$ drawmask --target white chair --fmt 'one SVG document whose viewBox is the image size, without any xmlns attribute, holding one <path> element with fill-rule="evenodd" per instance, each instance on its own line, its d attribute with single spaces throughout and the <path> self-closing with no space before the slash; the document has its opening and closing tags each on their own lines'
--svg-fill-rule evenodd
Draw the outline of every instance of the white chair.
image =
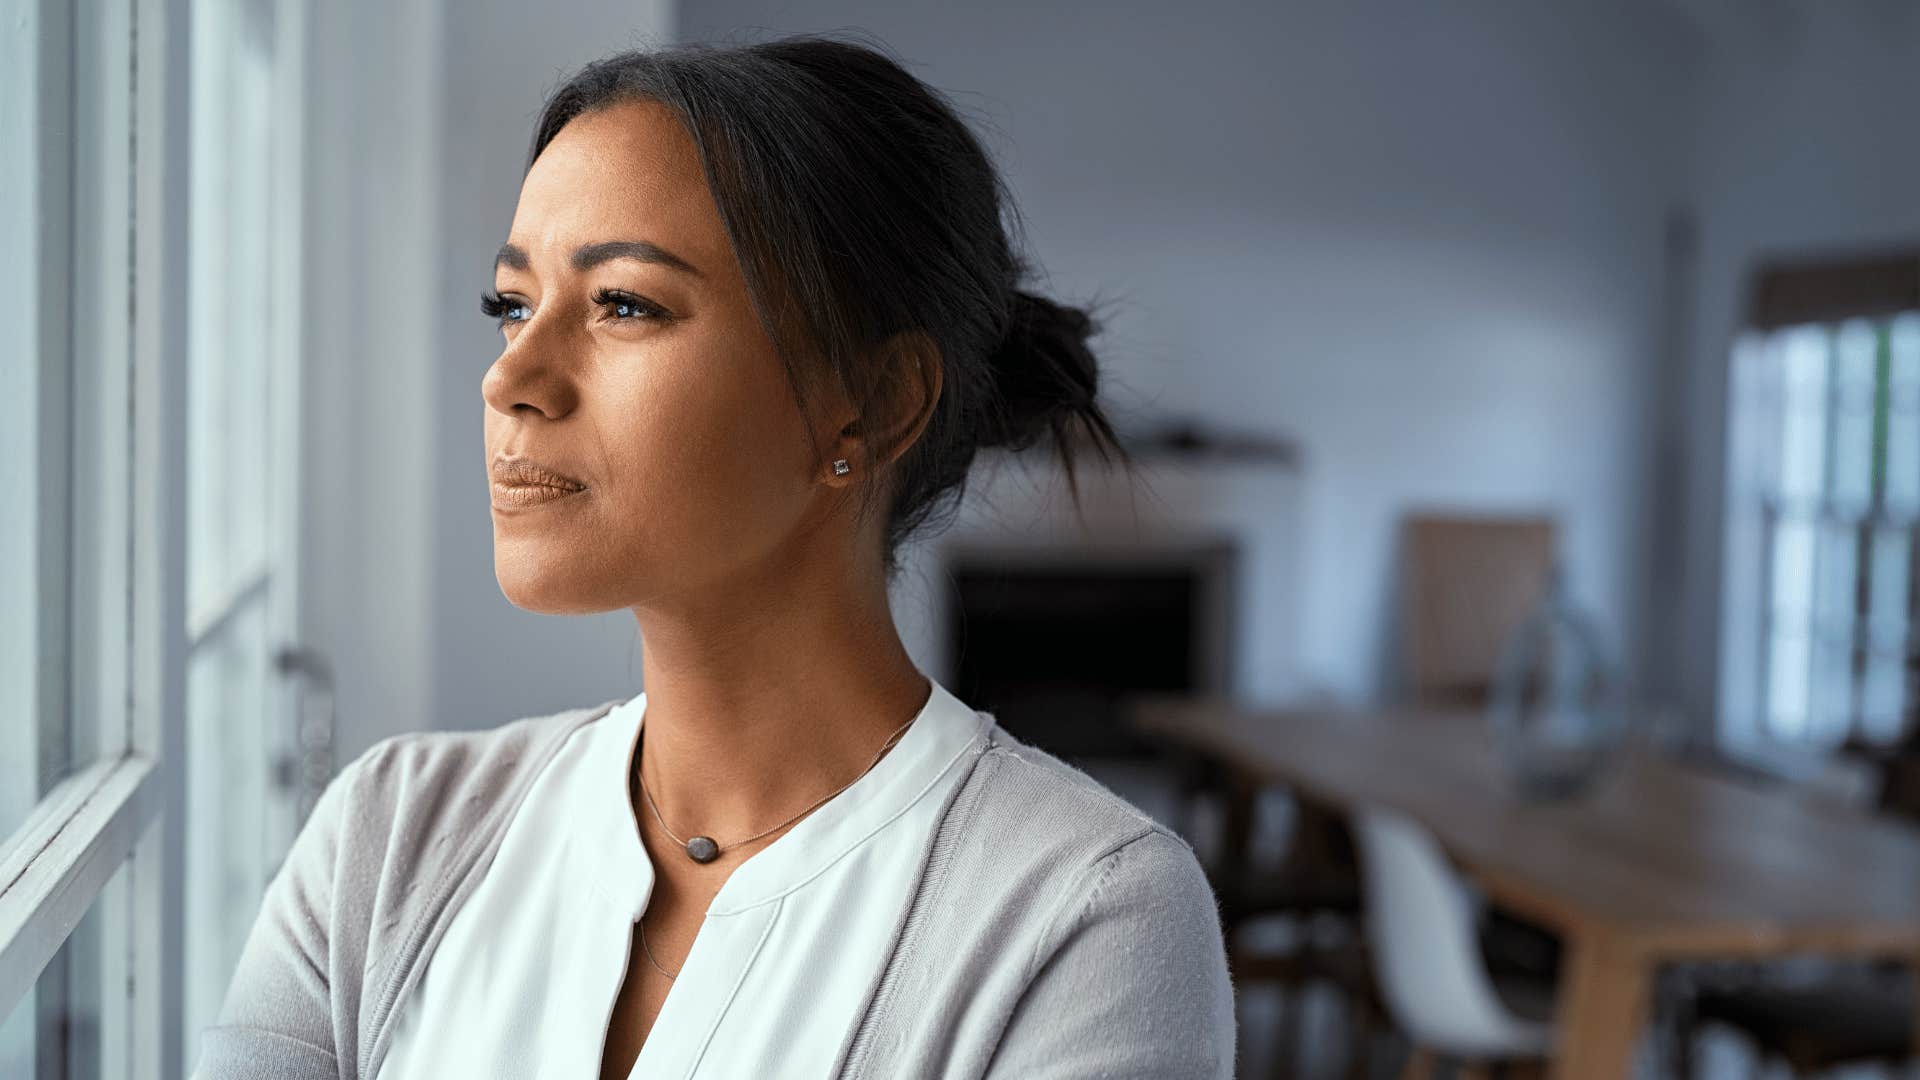
<svg viewBox="0 0 1920 1080">
<path fill-rule="evenodd" d="M 1554 1037 L 1552 1022 L 1517 1016 L 1498 993 L 1478 949 L 1475 902 L 1428 831 L 1404 814 L 1371 806 L 1353 814 L 1352 826 L 1360 857 L 1370 954 L 1383 1000 L 1416 1049 L 1407 1076 L 1430 1075 L 1437 1056 L 1452 1059 L 1474 1071 L 1491 1066 L 1537 1069 L 1550 1059 Z"/>
</svg>

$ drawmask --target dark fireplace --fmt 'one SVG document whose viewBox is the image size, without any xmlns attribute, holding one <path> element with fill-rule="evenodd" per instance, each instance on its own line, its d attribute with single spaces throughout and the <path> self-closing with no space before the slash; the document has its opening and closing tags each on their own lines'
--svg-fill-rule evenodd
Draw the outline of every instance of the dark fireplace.
<svg viewBox="0 0 1920 1080">
<path fill-rule="evenodd" d="M 1133 735 L 1122 712 L 1126 698 L 1139 692 L 1227 694 L 1231 677 L 1235 554 L 1230 541 L 1147 546 L 1025 549 L 1004 546 L 960 547 L 949 550 L 948 669 L 958 697 L 992 713 L 1009 732 L 1065 759 L 1081 761 L 1153 757 L 1156 752 Z"/>
</svg>

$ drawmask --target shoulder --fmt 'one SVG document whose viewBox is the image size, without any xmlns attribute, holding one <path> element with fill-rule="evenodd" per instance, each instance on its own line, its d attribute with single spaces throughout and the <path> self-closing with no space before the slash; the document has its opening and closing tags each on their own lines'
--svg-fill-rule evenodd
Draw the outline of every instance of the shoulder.
<svg viewBox="0 0 1920 1080">
<path fill-rule="evenodd" d="M 337 781 L 350 789 L 348 801 L 361 815 L 406 816 L 456 814 L 511 789 L 518 780 L 536 771 L 570 734 L 601 717 L 619 703 L 618 699 L 599 704 L 518 719 L 492 728 L 467 731 L 415 731 L 384 737 L 343 768 Z"/>
<path fill-rule="evenodd" d="M 352 767 L 370 779 L 403 784 L 481 768 L 507 768 L 528 752 L 557 743 L 582 726 L 604 716 L 621 701 L 617 698 L 597 705 L 577 707 L 553 713 L 525 717 L 485 729 L 400 732 L 377 741 L 355 760 Z"/>
<path fill-rule="evenodd" d="M 993 891 L 997 896 L 972 898 L 987 910 L 1002 908 L 1006 917 L 1024 920 L 1038 954 L 1043 954 L 1079 922 L 1116 916 L 1153 922 L 1171 920 L 1211 930 L 1206 936 L 1217 940 L 1220 908 L 1211 882 L 1188 841 L 1074 765 L 1011 735 L 995 722 L 969 776 L 949 809 L 948 840 L 947 875 L 966 874 L 967 887 Z"/>
<path fill-rule="evenodd" d="M 436 884 L 483 852 L 510 817 L 518 797 L 569 734 L 601 717 L 618 701 L 515 720 L 483 731 L 410 731 L 381 739 L 341 769 L 318 803 L 288 857 L 289 863 L 327 861 L 334 886 L 330 891 L 336 904 L 377 909 L 357 912 L 354 922 L 377 925 L 383 920 L 410 923 L 413 912 L 405 905 L 423 903 L 430 888 L 388 887 L 391 883 Z"/>
<path fill-rule="evenodd" d="M 912 1021 L 881 1011 L 869 1073 L 882 1074 L 902 1063 L 945 1061 L 961 1045 L 991 1056 L 990 1078 L 1041 1075 L 1073 1062 L 1075 1075 L 1148 1075 L 1212 1080 L 1231 1075 L 1234 1052 L 1233 998 L 1216 893 L 1188 842 L 1079 768 L 1009 734 L 995 722 L 946 811 L 896 962 L 902 971 L 891 998 L 915 1002 Z M 920 1029 L 928 1010 L 956 1018 L 952 1030 L 928 1036 Z M 986 999 L 997 1025 L 976 1032 L 965 1025 Z"/>
<path fill-rule="evenodd" d="M 1186 840 L 1078 767 L 1030 743 L 1024 742 L 994 722 L 954 809 L 969 816 L 968 827 L 1008 830 L 1007 841 L 1039 858 L 1086 866 L 1103 861 L 1130 846 L 1163 853 L 1161 857 L 1194 856 Z"/>
</svg>

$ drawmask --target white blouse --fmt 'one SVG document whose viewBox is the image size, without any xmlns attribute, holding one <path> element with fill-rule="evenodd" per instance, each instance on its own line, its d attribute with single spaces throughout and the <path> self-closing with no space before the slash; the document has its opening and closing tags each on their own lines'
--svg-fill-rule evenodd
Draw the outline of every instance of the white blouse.
<svg viewBox="0 0 1920 1080">
<path fill-rule="evenodd" d="M 903 919 L 947 794 L 965 777 L 960 762 L 993 723 L 932 679 L 931 695 L 900 740 L 870 771 L 736 867 L 717 893 L 633 1067 L 631 1078 L 787 1076 L 828 1076 L 841 1055 Z M 633 814 L 627 779 L 645 712 L 644 691 L 571 735 L 530 787 L 484 877 L 452 920 L 413 992 L 399 1004 L 391 1043 L 374 1080 L 419 1080 L 450 1076 L 580 1080 L 597 1076 L 611 1011 L 626 974 L 634 925 L 646 909 L 655 877 Z"/>
</svg>

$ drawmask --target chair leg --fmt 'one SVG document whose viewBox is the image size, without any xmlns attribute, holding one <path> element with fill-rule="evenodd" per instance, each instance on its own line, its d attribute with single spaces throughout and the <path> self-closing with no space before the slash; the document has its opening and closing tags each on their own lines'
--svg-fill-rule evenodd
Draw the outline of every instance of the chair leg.
<svg viewBox="0 0 1920 1080">
<path fill-rule="evenodd" d="M 1275 1080 L 1284 1080 L 1298 1075 L 1300 1050 L 1303 1043 L 1300 1037 L 1306 985 L 1302 982 L 1286 986 L 1283 990 L 1274 1057 Z"/>
<path fill-rule="evenodd" d="M 1376 1019 L 1364 994 L 1347 994 L 1342 997 L 1349 1038 L 1346 1053 L 1346 1080 L 1371 1080 Z"/>
<path fill-rule="evenodd" d="M 1656 1013 L 1667 1017 L 1663 1026 L 1668 1054 L 1669 1069 L 1674 1080 L 1693 1080 L 1696 1064 L 1695 1057 L 1700 1026 L 1694 1014 L 1691 988 L 1685 984 L 1683 971 L 1665 972 L 1666 977 L 1656 983 L 1656 993 L 1662 1000 L 1656 1002 Z"/>
<path fill-rule="evenodd" d="M 1695 1061 L 1697 1031 L 1695 1025 L 1684 1019 L 1676 1020 L 1673 1041 L 1671 1062 L 1672 1076 L 1677 1080 L 1693 1080 L 1696 1066 Z"/>
</svg>

